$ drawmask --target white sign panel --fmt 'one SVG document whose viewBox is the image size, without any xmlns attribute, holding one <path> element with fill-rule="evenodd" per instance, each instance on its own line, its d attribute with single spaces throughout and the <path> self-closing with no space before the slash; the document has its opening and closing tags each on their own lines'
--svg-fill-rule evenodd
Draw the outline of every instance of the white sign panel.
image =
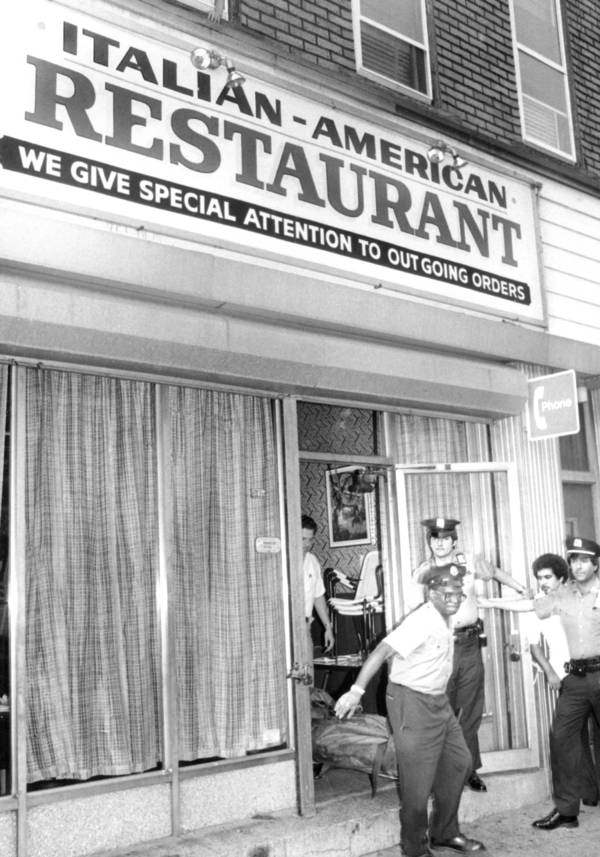
<svg viewBox="0 0 600 857">
<path fill-rule="evenodd" d="M 277 537 L 272 537 L 262 536 L 255 539 L 255 548 L 257 553 L 277 554 L 281 552 L 281 540 Z"/>
<path fill-rule="evenodd" d="M 249 77 L 242 88 L 227 89 L 225 69 L 198 71 L 191 65 L 189 52 L 52 3 L 38 0 L 10 13 L 0 33 L 0 68 L 5 85 L 1 97 L 0 184 L 7 190 L 109 217 L 113 214 L 150 228 L 162 226 L 202 240 L 347 276 L 391 289 L 460 304 L 512 318 L 543 320 L 538 264 L 534 193 L 529 183 L 470 164 L 458 170 L 450 160 L 430 164 L 424 142 Z"/>
<path fill-rule="evenodd" d="M 530 440 L 534 440 L 578 433 L 580 429 L 576 377 L 572 369 L 528 380 L 528 427 Z"/>
</svg>

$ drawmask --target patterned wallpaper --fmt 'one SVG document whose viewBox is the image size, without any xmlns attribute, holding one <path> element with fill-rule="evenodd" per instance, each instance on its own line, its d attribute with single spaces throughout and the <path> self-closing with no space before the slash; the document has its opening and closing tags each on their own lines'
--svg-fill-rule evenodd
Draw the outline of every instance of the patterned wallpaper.
<svg viewBox="0 0 600 857">
<path fill-rule="evenodd" d="M 299 402 L 298 407 L 298 435 L 299 449 L 305 451 L 360 455 L 372 455 L 377 453 L 377 413 L 369 410 L 312 403 Z"/>
<path fill-rule="evenodd" d="M 332 462 L 301 460 L 300 465 L 300 477 L 302 512 L 314 518 L 318 526 L 314 550 L 323 568 L 336 567 L 351 577 L 358 578 L 363 557 L 370 550 L 380 545 L 379 511 L 376 492 L 367 496 L 372 505 L 371 524 L 371 544 L 331 547 L 329 541 L 326 489 L 326 472 L 332 466 L 340 466 L 340 455 L 372 455 L 377 453 L 377 413 L 367 410 L 301 402 L 298 409 L 299 448 L 304 451 L 332 453 Z"/>
</svg>

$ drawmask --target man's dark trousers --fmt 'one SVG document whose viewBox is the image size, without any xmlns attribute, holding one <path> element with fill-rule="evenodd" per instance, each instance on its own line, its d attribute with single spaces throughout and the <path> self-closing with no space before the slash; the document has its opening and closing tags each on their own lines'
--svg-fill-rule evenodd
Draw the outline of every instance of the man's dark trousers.
<svg viewBox="0 0 600 857">
<path fill-rule="evenodd" d="M 465 780 L 471 768 L 471 758 L 460 727 L 445 694 L 435 695 L 419 693 L 401 685 L 389 683 L 387 688 L 386 703 L 397 755 L 400 796 L 401 845 L 407 857 L 417 857 L 425 853 L 429 831 L 435 840 L 447 840 L 460 834 L 457 815 Z M 430 825 L 428 821 L 428 798 L 431 793 L 433 797 L 433 810 Z"/>
<path fill-rule="evenodd" d="M 481 723 L 484 709 L 485 675 L 478 634 L 462 638 L 459 633 L 455 640 L 453 660 L 453 670 L 447 688 L 447 693 L 452 709 L 457 716 L 468 748 L 472 757 L 472 772 L 481 767 L 478 733 Z"/>
<path fill-rule="evenodd" d="M 591 711 L 600 724 L 600 670 L 582 676 L 568 675 L 563 680 L 555 712 L 553 725 L 550 738 L 550 745 L 554 801 L 557 809 L 562 815 L 575 816 L 579 814 L 581 785 L 581 733 Z"/>
</svg>

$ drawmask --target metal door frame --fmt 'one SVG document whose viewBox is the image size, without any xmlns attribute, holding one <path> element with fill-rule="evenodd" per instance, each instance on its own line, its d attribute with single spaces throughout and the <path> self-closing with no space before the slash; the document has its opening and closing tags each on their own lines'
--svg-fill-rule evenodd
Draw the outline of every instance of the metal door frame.
<svg viewBox="0 0 600 857">
<path fill-rule="evenodd" d="M 463 463 L 432 463 L 412 465 L 396 465 L 395 489 L 396 487 L 398 562 L 394 565 L 401 571 L 391 593 L 392 612 L 398 619 L 404 611 L 404 596 L 411 579 L 411 572 L 406 477 L 412 475 L 441 473 L 474 474 L 505 474 L 507 478 L 508 498 L 508 513 L 511 531 L 509 543 L 511 571 L 517 579 L 527 584 L 527 573 L 524 563 L 524 546 L 517 466 L 504 462 L 467 462 Z M 483 773 L 538 767 L 540 763 L 539 739 L 531 656 L 528 648 L 522 652 L 521 664 L 523 684 L 525 722 L 529 745 L 522 749 L 497 751 L 482 753 Z"/>
</svg>

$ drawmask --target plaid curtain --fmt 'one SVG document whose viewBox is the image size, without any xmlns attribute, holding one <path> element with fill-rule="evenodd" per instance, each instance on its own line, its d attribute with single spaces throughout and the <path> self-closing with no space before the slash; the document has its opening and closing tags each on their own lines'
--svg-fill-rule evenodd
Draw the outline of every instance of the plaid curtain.
<svg viewBox="0 0 600 857">
<path fill-rule="evenodd" d="M 391 416 L 393 454 L 397 462 L 403 465 L 425 463 L 464 462 L 469 460 L 465 425 L 459 421 L 411 415 L 396 414 Z M 426 543 L 425 532 L 419 521 L 425 518 L 440 515 L 461 517 L 460 545 L 470 544 L 470 523 L 460 514 L 462 509 L 470 508 L 470 486 L 468 477 L 453 477 L 449 479 L 447 474 L 428 474 L 426 478 L 411 475 L 407 480 L 407 499 L 410 512 L 409 531 L 413 567 L 429 555 Z"/>
<path fill-rule="evenodd" d="M 258 553 L 254 544 L 258 536 L 280 536 L 275 445 L 270 401 L 256 397 L 176 387 L 169 388 L 172 447 L 172 487 L 174 499 L 175 615 L 179 714 L 179 748 L 181 760 L 243 756 L 248 752 L 277 746 L 286 742 L 285 650 L 280 554 Z"/>
<path fill-rule="evenodd" d="M 0 695 L 9 695 L 9 659 L 8 655 L 9 643 L 9 617 L 7 600 L 9 579 L 8 566 L 8 515 L 0 523 Z M 0 364 L 0 498 L 2 498 L 5 455 L 5 432 L 7 412 L 8 368 L 7 364 Z"/>
<path fill-rule="evenodd" d="M 156 611 L 157 501 L 153 387 L 146 383 L 28 368 L 26 372 L 26 624 L 28 781 L 51 779 L 86 779 L 100 775 L 121 775 L 151 769 L 161 760 L 160 711 L 160 658 Z"/>
</svg>

